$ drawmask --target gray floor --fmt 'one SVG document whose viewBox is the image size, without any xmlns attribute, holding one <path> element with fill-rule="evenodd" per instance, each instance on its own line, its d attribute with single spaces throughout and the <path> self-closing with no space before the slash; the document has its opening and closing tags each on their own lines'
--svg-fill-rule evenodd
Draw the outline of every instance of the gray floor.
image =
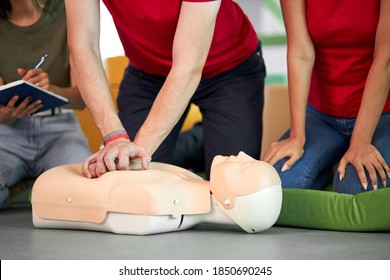
<svg viewBox="0 0 390 280">
<path fill-rule="evenodd" d="M 30 206 L 0 211 L 0 260 L 41 260 L 45 259 L 62 260 L 70 259 L 87 260 L 150 260 L 159 259 L 173 260 L 177 259 L 184 260 L 238 260 L 242 259 L 251 260 L 265 259 L 270 260 L 322 260 L 345 259 L 349 260 L 370 259 L 390 260 L 390 233 L 374 233 L 340 232 L 278 227 L 274 227 L 259 234 L 247 234 L 235 228 L 219 227 L 212 225 L 203 225 L 191 230 L 147 236 L 118 235 L 109 233 L 69 230 L 35 229 L 32 223 Z"/>
</svg>

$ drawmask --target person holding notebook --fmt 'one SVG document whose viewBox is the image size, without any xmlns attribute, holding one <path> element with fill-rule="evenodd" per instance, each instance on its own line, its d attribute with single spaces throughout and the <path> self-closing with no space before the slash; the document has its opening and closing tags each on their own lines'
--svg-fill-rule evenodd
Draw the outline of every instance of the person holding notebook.
<svg viewBox="0 0 390 280">
<path fill-rule="evenodd" d="M 6 104 L 0 104 L 0 209 L 8 208 L 9 204 L 9 187 L 26 178 L 35 178 L 48 169 L 59 165 L 82 162 L 91 154 L 86 137 L 81 130 L 77 119 L 72 109 L 83 109 L 85 105 L 71 76 L 67 40 L 66 17 L 63 0 L 33 0 L 27 1 L 5 0 L 0 2 L 0 62 L 0 86 L 22 79 L 69 99 L 70 104 L 62 108 L 34 113 L 42 107 L 41 101 L 28 98 L 21 100 L 16 95 Z M 38 63 L 45 54 L 47 54 L 44 63 Z"/>
</svg>

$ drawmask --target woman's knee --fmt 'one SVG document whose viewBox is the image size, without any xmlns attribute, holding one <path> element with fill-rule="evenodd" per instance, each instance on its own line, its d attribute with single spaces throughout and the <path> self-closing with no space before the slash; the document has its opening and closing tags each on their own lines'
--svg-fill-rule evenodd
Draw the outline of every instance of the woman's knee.
<svg viewBox="0 0 390 280">
<path fill-rule="evenodd" d="M 341 181 L 339 178 L 339 174 L 337 171 L 334 178 L 334 191 L 340 193 L 353 194 L 357 194 L 362 192 L 369 191 L 373 190 L 372 184 L 367 172 L 366 170 L 366 176 L 368 183 L 367 189 L 364 189 L 357 172 L 354 166 L 350 164 L 348 164 L 345 171 L 345 176 Z M 378 188 L 382 188 L 384 187 L 378 174 L 377 173 Z M 387 178 L 387 185 L 390 185 L 390 180 Z"/>
<path fill-rule="evenodd" d="M 296 166 L 294 166 L 290 169 L 286 171 L 282 171 L 282 167 L 286 161 L 285 159 L 278 162 L 274 165 L 274 166 L 280 177 L 282 183 L 282 187 L 285 188 L 291 188 L 310 189 L 313 182 L 313 181 L 308 178 L 305 178 L 305 174 L 306 172 L 300 168 Z"/>
</svg>

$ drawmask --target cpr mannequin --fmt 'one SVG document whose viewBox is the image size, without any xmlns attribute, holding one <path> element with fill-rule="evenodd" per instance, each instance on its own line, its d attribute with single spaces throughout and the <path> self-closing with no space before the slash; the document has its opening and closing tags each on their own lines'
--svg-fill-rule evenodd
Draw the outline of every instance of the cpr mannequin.
<svg viewBox="0 0 390 280">
<path fill-rule="evenodd" d="M 81 164 L 65 165 L 51 169 L 42 174 L 35 182 L 32 193 L 33 223 L 36 228 L 54 228 L 102 231 L 123 234 L 146 235 L 187 229 L 202 223 L 237 225 L 247 232 L 252 233 L 263 231 L 271 227 L 276 221 L 281 210 L 282 196 L 281 181 L 275 169 L 267 163 L 255 160 L 241 151 L 237 156 L 224 157 L 216 156 L 213 161 L 211 169 L 210 182 L 185 169 L 168 164 L 151 163 L 147 171 L 112 171 L 94 179 L 85 178 L 81 173 Z"/>
</svg>

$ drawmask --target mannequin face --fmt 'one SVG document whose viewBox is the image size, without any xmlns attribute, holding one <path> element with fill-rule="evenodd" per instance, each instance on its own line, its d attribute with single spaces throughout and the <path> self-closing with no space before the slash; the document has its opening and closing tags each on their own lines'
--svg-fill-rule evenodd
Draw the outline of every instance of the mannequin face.
<svg viewBox="0 0 390 280">
<path fill-rule="evenodd" d="M 211 181 L 214 189 L 213 192 L 221 192 L 228 196 L 237 196 L 255 192 L 280 182 L 280 180 L 277 173 L 271 165 L 262 161 L 256 160 L 243 152 L 241 152 L 236 156 L 216 156 L 213 161 L 211 169 Z"/>
<path fill-rule="evenodd" d="M 236 156 L 216 156 L 213 161 L 212 165 L 211 176 L 212 180 L 221 187 L 233 186 L 236 188 L 243 184 L 252 184 L 258 174 L 260 162 L 254 159 L 243 152 L 241 152 Z"/>
<path fill-rule="evenodd" d="M 214 160 L 216 164 L 222 164 L 223 162 L 228 163 L 242 164 L 243 163 L 251 163 L 256 162 L 258 161 L 254 159 L 245 153 L 241 151 L 237 156 L 219 156 L 221 155 L 216 156 Z"/>
<path fill-rule="evenodd" d="M 214 176 L 220 177 L 223 176 L 227 176 L 231 181 L 233 178 L 237 178 L 241 180 L 248 176 L 253 177 L 259 164 L 259 161 L 254 159 L 243 152 L 241 152 L 236 156 L 216 156 L 213 161 L 212 168 Z"/>
</svg>

